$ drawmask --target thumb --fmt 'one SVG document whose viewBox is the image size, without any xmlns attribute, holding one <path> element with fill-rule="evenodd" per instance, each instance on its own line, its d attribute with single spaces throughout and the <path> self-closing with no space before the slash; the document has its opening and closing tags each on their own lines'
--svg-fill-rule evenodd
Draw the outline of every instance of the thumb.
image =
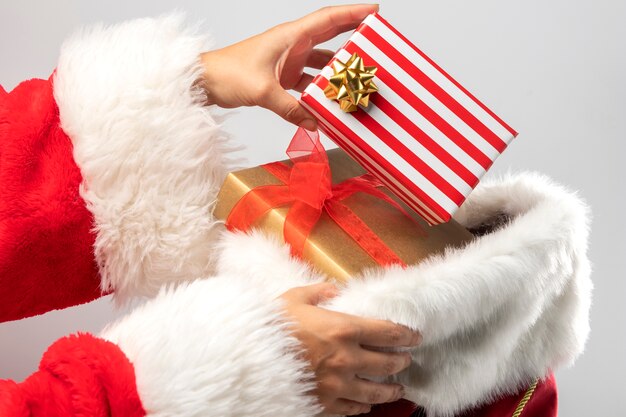
<svg viewBox="0 0 626 417">
<path fill-rule="evenodd" d="M 338 291 L 336 286 L 334 284 L 327 282 L 323 282 L 306 286 L 293 288 L 288 291 L 285 295 L 286 296 L 293 301 L 312 305 L 316 305 L 329 298 L 336 296 Z"/>
<path fill-rule="evenodd" d="M 317 122 L 313 116 L 292 96 L 279 85 L 277 84 L 276 88 L 274 88 L 266 99 L 264 107 L 274 112 L 289 122 L 311 131 L 317 130 Z"/>
</svg>

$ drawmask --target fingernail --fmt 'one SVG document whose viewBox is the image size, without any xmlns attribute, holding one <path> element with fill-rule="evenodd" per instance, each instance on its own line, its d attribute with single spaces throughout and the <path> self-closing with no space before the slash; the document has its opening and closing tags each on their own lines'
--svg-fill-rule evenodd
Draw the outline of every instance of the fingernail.
<svg viewBox="0 0 626 417">
<path fill-rule="evenodd" d="M 335 287 L 325 290 L 323 293 L 324 298 L 332 298 L 336 296 L 337 296 L 338 292 L 337 288 Z"/>
<path fill-rule="evenodd" d="M 409 367 L 412 361 L 412 358 L 410 354 L 407 354 L 405 360 L 405 368 Z"/>
<path fill-rule="evenodd" d="M 301 127 L 309 131 L 316 131 L 317 129 L 317 124 L 315 120 L 313 119 L 307 119 L 309 118 L 302 120 L 299 125 Z"/>
<path fill-rule="evenodd" d="M 411 343 L 411 346 L 418 346 L 422 341 L 422 337 L 421 333 L 417 332 L 413 332 Z"/>
</svg>

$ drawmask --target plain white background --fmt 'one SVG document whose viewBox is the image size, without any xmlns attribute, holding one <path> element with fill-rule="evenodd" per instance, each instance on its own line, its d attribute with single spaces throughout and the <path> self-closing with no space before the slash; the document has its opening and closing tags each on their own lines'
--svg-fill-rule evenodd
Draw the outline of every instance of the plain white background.
<svg viewBox="0 0 626 417">
<path fill-rule="evenodd" d="M 585 353 L 572 369 L 558 371 L 561 416 L 625 416 L 626 332 L 626 275 L 626 222 L 623 215 L 626 171 L 621 160 L 625 157 L 626 75 L 626 2 L 605 0 L 490 0 L 402 1 L 383 1 L 380 13 L 521 133 L 488 174 L 493 176 L 508 170 L 538 170 L 579 191 L 592 207 L 594 216 L 590 253 L 594 266 L 595 293 L 592 314 L 592 333 Z M 0 1 L 0 82 L 8 91 L 23 79 L 48 76 L 54 68 L 62 40 L 80 26 L 97 22 L 113 23 L 131 18 L 155 15 L 176 9 L 186 11 L 192 20 L 203 19 L 203 28 L 213 34 L 216 46 L 223 46 L 264 30 L 283 21 L 294 19 L 329 3 L 318 1 L 217 2 L 208 0 L 177 1 L 117 1 L 96 2 L 73 0 L 39 1 Z M 91 304 L 12 323 L 0 324 L 0 378 L 22 379 L 37 367 L 38 359 L 48 345 L 61 336 L 79 330 L 97 332 L 119 314 L 108 297 Z M 228 121 L 228 128 L 247 148 L 243 153 L 250 165 L 283 158 L 283 150 L 295 129 L 264 109 L 241 109 Z M 330 48 L 338 47 L 343 38 L 328 43 Z"/>
</svg>

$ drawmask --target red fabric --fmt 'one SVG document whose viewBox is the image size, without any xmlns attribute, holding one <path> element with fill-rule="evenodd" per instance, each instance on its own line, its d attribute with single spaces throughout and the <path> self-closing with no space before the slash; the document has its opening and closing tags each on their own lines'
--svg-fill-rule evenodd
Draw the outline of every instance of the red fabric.
<svg viewBox="0 0 626 417">
<path fill-rule="evenodd" d="M 391 403 L 376 405 L 374 405 L 369 413 L 362 415 L 369 417 L 410 417 L 416 410 L 417 406 L 413 403 L 406 400 L 402 399 Z"/>
<path fill-rule="evenodd" d="M 59 112 L 53 96 L 51 80 L 36 80 L 24 81 L 8 94 L 0 87 L 0 321 L 14 320 L 90 301 L 100 296 L 98 271 L 93 254 L 94 235 L 90 231 L 94 221 L 79 194 L 80 172 L 73 159 L 71 142 L 59 125 Z"/>
<path fill-rule="evenodd" d="M 37 371 L 20 384 L 10 380 L 0 380 L 0 416 L 25 417 L 88 417 L 140 417 L 146 414 L 137 393 L 133 366 L 120 349 L 114 344 L 87 334 L 80 334 L 60 339 L 52 345 L 44 355 Z"/>
<path fill-rule="evenodd" d="M 551 373 L 547 379 L 539 383 L 531 399 L 527 404 L 523 412 L 520 417 L 557 417 L 558 413 L 558 394 L 556 381 L 554 375 Z"/>
<path fill-rule="evenodd" d="M 546 379 L 539 382 L 532 395 L 524 407 L 519 417 L 557 417 L 558 405 L 558 399 L 556 382 L 553 374 L 550 374 Z M 527 389 L 516 394 L 507 396 L 492 403 L 475 409 L 469 410 L 456 417 L 512 417 L 523 398 L 526 393 Z M 426 416 L 424 412 L 415 411 L 417 406 L 413 403 L 405 400 L 401 400 L 393 403 L 379 405 L 372 407 L 372 411 L 364 416 L 371 417 L 399 417 Z"/>
<path fill-rule="evenodd" d="M 530 399 L 526 404 L 521 412 L 520 417 L 557 417 L 558 400 L 556 382 L 553 374 L 550 374 L 546 379 L 539 382 Z M 526 393 L 526 389 L 517 394 L 507 396 L 493 403 L 475 410 L 470 410 L 459 417 L 493 417 L 512 416 Z"/>
<path fill-rule="evenodd" d="M 240 199 L 230 212 L 226 222 L 227 228 L 246 231 L 264 214 L 273 208 L 291 204 L 285 220 L 284 231 L 284 240 L 290 244 L 291 251 L 294 256 L 301 257 L 307 239 L 311 231 L 324 211 L 380 265 L 398 264 L 404 265 L 401 259 L 359 218 L 340 201 L 357 192 L 365 192 L 384 200 L 403 212 L 403 208 L 378 189 L 380 183 L 368 175 L 350 179 L 336 185 L 332 184 L 329 164 L 317 132 L 309 132 L 300 128 L 294 136 L 287 152 L 294 163 L 291 167 L 281 163 L 268 164 L 263 167 L 286 185 L 273 185 L 257 187 L 249 192 Z"/>
</svg>

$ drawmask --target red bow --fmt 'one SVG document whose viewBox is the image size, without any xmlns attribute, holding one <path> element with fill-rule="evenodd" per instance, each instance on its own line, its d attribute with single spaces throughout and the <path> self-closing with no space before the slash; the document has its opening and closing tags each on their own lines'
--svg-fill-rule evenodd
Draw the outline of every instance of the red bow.
<svg viewBox="0 0 626 417">
<path fill-rule="evenodd" d="M 262 166 L 285 184 L 283 185 L 268 185 L 255 188 L 244 195 L 232 209 L 226 221 L 226 226 L 230 229 L 249 230 L 255 221 L 271 209 L 291 204 L 284 223 L 284 240 L 290 244 L 292 255 L 301 257 L 308 236 L 324 211 L 362 248 L 380 265 L 399 264 L 405 266 L 402 260 L 348 207 L 342 203 L 344 199 L 357 192 L 363 192 L 384 200 L 409 216 L 400 205 L 378 189 L 382 184 L 376 179 L 368 174 L 346 180 L 339 184 L 332 185 L 329 163 L 318 133 L 299 128 L 287 149 L 287 153 L 293 163 L 291 167 L 279 161 Z"/>
</svg>

